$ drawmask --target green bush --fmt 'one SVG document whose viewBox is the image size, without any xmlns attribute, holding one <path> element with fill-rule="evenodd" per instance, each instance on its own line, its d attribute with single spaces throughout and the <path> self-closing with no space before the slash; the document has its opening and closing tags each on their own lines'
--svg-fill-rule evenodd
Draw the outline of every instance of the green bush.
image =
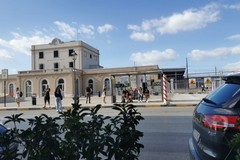
<svg viewBox="0 0 240 160">
<path fill-rule="evenodd" d="M 234 151 L 235 149 L 237 154 L 235 158 L 237 160 L 240 160 L 240 133 L 239 133 L 235 135 L 234 136 L 233 138 L 230 142 L 230 147 L 234 149 Z"/>
<path fill-rule="evenodd" d="M 53 118 L 43 114 L 32 119 L 23 120 L 20 114 L 4 117 L 7 119 L 5 123 L 13 123 L 14 127 L 8 130 L 8 134 L 12 134 L 21 144 L 25 148 L 21 151 L 18 151 L 18 154 L 9 154 L 10 150 L 5 150 L 5 157 L 2 159 L 11 160 L 15 159 L 42 160 L 77 160 L 81 159 L 92 160 L 99 160 L 104 159 L 109 160 L 113 159 L 118 160 L 137 160 L 139 156 L 141 148 L 145 147 L 139 142 L 141 137 L 143 137 L 143 133 L 136 128 L 140 121 L 144 119 L 136 109 L 136 106 L 129 104 L 114 104 L 113 110 L 118 111 L 118 115 L 111 117 L 98 114 L 99 109 L 101 109 L 101 105 L 98 105 L 93 108 L 82 108 L 80 104 L 72 104 L 73 108 L 62 113 L 57 117 Z M 21 123 L 27 121 L 30 126 L 26 129 L 20 129 L 16 126 Z M 10 144 L 5 142 L 3 143 L 6 147 Z"/>
</svg>

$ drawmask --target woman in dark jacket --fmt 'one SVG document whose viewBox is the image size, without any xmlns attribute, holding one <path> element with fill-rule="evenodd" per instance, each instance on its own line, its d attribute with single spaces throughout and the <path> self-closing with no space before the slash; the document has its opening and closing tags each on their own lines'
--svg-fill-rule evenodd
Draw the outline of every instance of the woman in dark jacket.
<svg viewBox="0 0 240 160">
<path fill-rule="evenodd" d="M 62 91 L 60 87 L 61 86 L 57 86 L 57 88 L 55 90 L 54 95 L 55 93 L 56 103 L 56 108 L 57 112 L 63 112 L 62 99 Z"/>
</svg>

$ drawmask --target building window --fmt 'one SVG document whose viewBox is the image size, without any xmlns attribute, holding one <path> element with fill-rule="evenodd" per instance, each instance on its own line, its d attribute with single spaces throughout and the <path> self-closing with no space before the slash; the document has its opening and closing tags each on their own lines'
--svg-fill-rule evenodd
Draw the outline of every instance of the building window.
<svg viewBox="0 0 240 160">
<path fill-rule="evenodd" d="M 58 63 L 54 63 L 54 71 L 58 71 L 59 65 Z"/>
<path fill-rule="evenodd" d="M 69 62 L 69 68 L 73 68 L 73 62 Z"/>
<path fill-rule="evenodd" d="M 40 70 L 44 69 L 44 64 L 39 64 L 39 68 Z"/>
<path fill-rule="evenodd" d="M 54 53 L 54 58 L 59 57 L 59 54 L 57 50 L 55 50 Z"/>
<path fill-rule="evenodd" d="M 92 59 L 92 54 L 90 54 L 90 59 Z"/>
<path fill-rule="evenodd" d="M 69 49 L 69 56 L 74 56 L 71 54 L 75 51 L 73 49 Z"/>
<path fill-rule="evenodd" d="M 43 59 L 44 57 L 44 52 L 39 52 L 39 59 Z"/>
</svg>

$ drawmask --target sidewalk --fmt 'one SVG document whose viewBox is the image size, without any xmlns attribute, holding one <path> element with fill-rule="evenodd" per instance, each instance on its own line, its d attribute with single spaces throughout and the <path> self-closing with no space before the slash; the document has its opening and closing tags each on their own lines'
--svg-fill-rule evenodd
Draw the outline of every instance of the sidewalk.
<svg viewBox="0 0 240 160">
<path fill-rule="evenodd" d="M 199 103 L 200 100 L 206 96 L 206 94 L 174 94 L 170 99 L 168 103 L 164 104 L 161 99 L 161 96 L 157 96 L 151 95 L 151 96 L 148 103 L 142 102 L 144 103 L 138 103 L 136 99 L 132 104 L 139 107 L 170 107 L 170 106 L 174 107 L 195 106 Z M 21 101 L 20 106 L 21 107 L 17 107 L 17 103 L 13 102 L 6 103 L 6 107 L 4 107 L 4 103 L 0 103 L 0 111 L 3 110 L 42 110 L 44 105 L 44 100 L 42 97 L 36 99 L 36 105 L 31 104 L 33 103 L 31 98 L 27 98 Z M 111 103 L 111 96 L 107 96 L 106 98 L 107 104 L 102 103 L 102 97 L 95 96 L 91 96 L 91 104 L 86 104 L 86 98 L 84 97 L 80 97 L 80 102 L 78 103 L 82 104 L 82 107 L 93 107 L 97 105 L 97 104 L 101 104 L 104 108 L 106 108 L 114 106 L 115 105 Z M 72 107 L 73 99 L 71 98 L 64 98 L 62 102 L 65 109 L 71 108 Z M 51 96 L 51 108 L 49 109 L 55 109 L 55 98 Z M 121 97 L 117 95 L 116 99 L 116 103 L 120 103 Z"/>
</svg>

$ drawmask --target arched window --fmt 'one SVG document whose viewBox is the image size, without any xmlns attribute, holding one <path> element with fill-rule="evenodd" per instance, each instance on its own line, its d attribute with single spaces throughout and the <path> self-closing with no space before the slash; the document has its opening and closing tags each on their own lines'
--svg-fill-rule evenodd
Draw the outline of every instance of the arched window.
<svg viewBox="0 0 240 160">
<path fill-rule="evenodd" d="M 111 90 L 110 89 L 110 82 L 109 78 L 106 78 L 104 81 L 104 86 L 105 86 L 107 91 Z"/>
<path fill-rule="evenodd" d="M 26 90 L 25 95 L 27 97 L 31 97 L 32 93 L 32 85 L 31 81 L 27 80 L 29 81 L 26 81 L 25 86 L 25 92 Z"/>
<path fill-rule="evenodd" d="M 13 97 L 14 93 L 14 87 L 12 83 L 10 84 L 9 85 L 9 96 Z"/>
<path fill-rule="evenodd" d="M 59 79 L 58 81 L 58 85 L 60 85 L 60 87 L 62 90 L 63 92 L 64 90 L 64 80 L 63 79 Z"/>
<path fill-rule="evenodd" d="M 42 96 L 44 96 L 44 92 L 48 85 L 48 84 L 47 80 L 43 79 L 45 80 L 42 80 L 41 87 Z"/>
</svg>

